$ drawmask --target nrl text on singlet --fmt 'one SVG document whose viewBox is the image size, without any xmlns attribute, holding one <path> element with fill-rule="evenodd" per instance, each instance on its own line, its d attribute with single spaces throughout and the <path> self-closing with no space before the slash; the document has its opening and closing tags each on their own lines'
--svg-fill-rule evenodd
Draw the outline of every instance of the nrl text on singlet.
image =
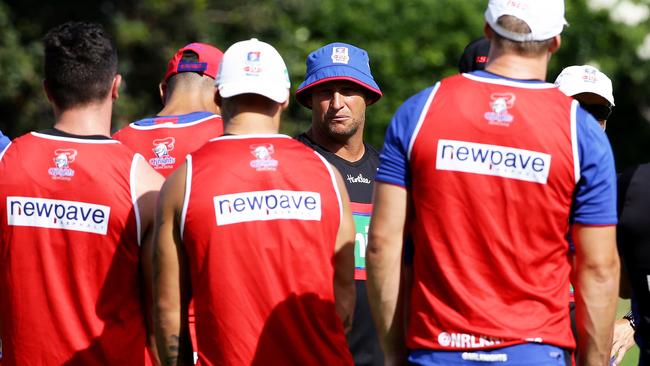
<svg viewBox="0 0 650 366">
<path fill-rule="evenodd" d="M 289 219 L 315 221 L 320 221 L 322 213 L 321 204 L 321 195 L 317 192 L 282 190 L 266 190 L 262 191 L 245 192 L 215 196 L 214 203 L 217 225 L 219 226 L 244 222 Z"/>
</svg>

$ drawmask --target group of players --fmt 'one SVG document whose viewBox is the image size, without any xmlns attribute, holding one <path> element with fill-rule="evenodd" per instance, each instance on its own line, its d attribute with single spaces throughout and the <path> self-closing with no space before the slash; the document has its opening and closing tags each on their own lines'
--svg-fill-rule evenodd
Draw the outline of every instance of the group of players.
<svg viewBox="0 0 650 366">
<path fill-rule="evenodd" d="M 116 50 L 100 25 L 72 22 L 54 28 L 45 36 L 45 90 L 57 120 L 52 128 L 3 142 L 0 157 L 0 331 L 3 365 L 129 365 L 155 364 L 250 365 L 479 365 L 498 363 L 515 365 L 616 364 L 630 345 L 631 332 L 611 347 L 619 279 L 619 263 L 616 245 L 616 179 L 611 149 L 603 130 L 614 103 L 610 79 L 591 66 L 565 68 L 556 85 L 545 83 L 548 58 L 560 48 L 564 19 L 564 0 L 489 0 L 485 16 L 489 53 L 470 57 L 486 68 L 448 77 L 408 99 L 391 120 L 381 154 L 363 140 L 366 107 L 382 98 L 364 50 L 346 43 L 331 43 L 308 55 L 306 75 L 294 98 L 312 112 L 311 128 L 294 139 L 278 133 L 282 111 L 288 107 L 290 84 L 284 60 L 271 45 L 255 39 L 235 43 L 225 51 L 197 42 L 181 48 L 170 61 L 159 90 L 164 107 L 156 116 L 136 121 L 110 137 L 112 108 L 120 88 Z M 618 206 L 625 243 L 645 240 L 644 166 L 622 175 L 624 200 Z M 647 301 L 647 285 L 631 275 L 638 311 L 620 323 L 622 329 L 636 324 L 643 362 L 647 357 L 643 341 L 648 322 L 639 315 Z M 575 337 L 569 315 L 570 283 L 575 285 Z M 639 274 L 638 261 L 625 261 L 629 273 Z"/>
</svg>

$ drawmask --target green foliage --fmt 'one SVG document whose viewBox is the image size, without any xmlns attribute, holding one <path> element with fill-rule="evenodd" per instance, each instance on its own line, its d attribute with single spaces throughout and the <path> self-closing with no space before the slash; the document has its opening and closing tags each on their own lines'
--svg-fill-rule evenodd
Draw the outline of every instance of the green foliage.
<svg viewBox="0 0 650 366">
<path fill-rule="evenodd" d="M 385 129 L 393 113 L 405 99 L 443 77 L 456 73 L 457 60 L 466 44 L 482 35 L 485 1 L 429 0 L 393 1 L 389 0 L 265 0 L 170 0 L 37 2 L 33 0 L 23 0 L 10 6 L 0 1 L 0 129 L 13 138 L 29 130 L 48 127 L 52 122 L 50 109 L 41 87 L 41 38 L 50 27 L 68 20 L 92 20 L 104 24 L 114 36 L 120 55 L 120 69 L 124 82 L 114 116 L 114 129 L 118 128 L 133 120 L 156 113 L 161 108 L 157 88 L 169 58 L 175 50 L 187 43 L 197 41 L 212 43 L 224 50 L 235 41 L 256 37 L 274 45 L 284 57 L 289 68 L 293 92 L 304 78 L 306 56 L 314 49 L 331 42 L 340 41 L 354 44 L 367 50 L 374 75 L 385 96 L 368 109 L 366 137 L 375 146 L 381 147 Z M 648 20 L 632 27 L 612 20 L 611 10 L 591 10 L 586 0 L 567 1 L 567 18 L 571 24 L 563 34 L 563 46 L 550 62 L 548 80 L 552 81 L 565 65 L 594 63 L 613 78 L 617 106 L 607 128 L 620 168 L 650 158 L 650 144 L 644 143 L 650 136 L 650 126 L 644 116 L 650 117 L 649 97 L 644 84 L 650 74 L 650 66 L 636 54 L 650 28 Z M 294 135 L 309 126 L 310 112 L 292 100 L 284 119 L 283 132 Z"/>
</svg>

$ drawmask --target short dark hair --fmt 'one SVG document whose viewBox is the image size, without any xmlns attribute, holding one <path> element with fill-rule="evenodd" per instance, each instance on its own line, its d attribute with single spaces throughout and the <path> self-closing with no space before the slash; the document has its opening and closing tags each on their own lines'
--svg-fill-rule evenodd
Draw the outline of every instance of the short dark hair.
<svg viewBox="0 0 650 366">
<path fill-rule="evenodd" d="M 86 22 L 67 22 L 50 30 L 43 39 L 45 54 L 44 70 L 48 91 L 56 106 L 64 110 L 75 106 L 87 104 L 105 98 L 110 91 L 113 79 L 117 72 L 117 52 L 112 42 L 100 24 Z"/>
<path fill-rule="evenodd" d="M 552 42 L 552 38 L 547 40 L 537 41 L 529 41 L 519 42 L 510 40 L 494 32 L 494 37 L 497 45 L 504 49 L 510 50 L 520 55 L 527 56 L 538 56 L 547 52 Z M 513 33 L 528 34 L 532 32 L 527 23 L 516 17 L 508 15 L 503 15 L 498 18 L 497 23 L 503 28 Z"/>
</svg>

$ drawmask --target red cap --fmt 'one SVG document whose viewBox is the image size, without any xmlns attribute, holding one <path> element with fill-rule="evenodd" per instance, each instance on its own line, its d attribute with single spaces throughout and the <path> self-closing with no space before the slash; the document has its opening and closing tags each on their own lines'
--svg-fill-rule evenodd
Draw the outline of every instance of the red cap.
<svg viewBox="0 0 650 366">
<path fill-rule="evenodd" d="M 215 79 L 223 56 L 223 52 L 217 48 L 205 43 L 191 43 L 178 50 L 171 59 L 168 64 L 167 70 L 163 79 L 166 81 L 171 77 L 182 72 L 196 72 L 210 77 Z M 198 61 L 182 61 L 183 53 L 186 51 L 194 51 L 198 56 Z"/>
</svg>

